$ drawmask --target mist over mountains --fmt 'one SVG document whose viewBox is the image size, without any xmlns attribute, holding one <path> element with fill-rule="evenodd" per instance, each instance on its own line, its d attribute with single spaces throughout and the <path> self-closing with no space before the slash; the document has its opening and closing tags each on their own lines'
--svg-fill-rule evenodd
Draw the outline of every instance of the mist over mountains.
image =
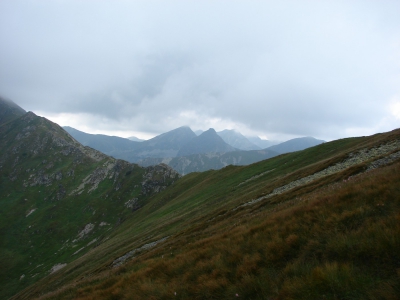
<svg viewBox="0 0 400 300">
<path fill-rule="evenodd" d="M 249 138 L 234 130 L 226 130 L 218 132 L 211 128 L 208 130 L 195 133 L 187 125 L 167 132 L 146 141 L 138 142 L 123 138 L 89 134 L 77 130 L 70 127 L 63 128 L 83 145 L 91 147 L 113 157 L 148 166 L 164 163 L 170 166 L 183 175 L 193 172 L 205 171 L 211 169 L 219 169 L 229 165 L 248 165 L 280 154 L 302 150 L 325 142 L 311 137 L 297 138 L 272 146 L 275 142 L 261 139 L 257 137 Z M 260 148 L 265 145 L 269 147 Z M 248 140 L 252 139 L 254 143 Z"/>
<path fill-rule="evenodd" d="M 244 136 L 239 132 L 234 130 L 224 130 L 216 133 L 228 144 L 238 149 L 243 150 L 259 150 L 267 147 L 261 147 L 249 141 L 249 139 Z"/>
</svg>

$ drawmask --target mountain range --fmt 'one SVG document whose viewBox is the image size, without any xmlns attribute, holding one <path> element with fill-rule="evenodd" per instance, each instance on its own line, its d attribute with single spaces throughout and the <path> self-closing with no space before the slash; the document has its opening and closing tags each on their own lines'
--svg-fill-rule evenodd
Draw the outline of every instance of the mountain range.
<svg viewBox="0 0 400 300">
<path fill-rule="evenodd" d="M 400 233 L 399 219 L 400 211 L 400 129 L 369 136 L 349 138 L 328 142 L 299 151 L 282 154 L 245 166 L 229 165 L 222 169 L 197 172 L 182 176 L 166 164 L 144 167 L 111 157 L 80 143 L 58 125 L 31 112 L 26 112 L 0 99 L 0 104 L 7 109 L 0 122 L 0 299 L 309 299 L 397 299 L 400 291 L 399 263 Z"/>
<path fill-rule="evenodd" d="M 244 136 L 239 132 L 234 130 L 224 130 L 216 133 L 228 144 L 238 149 L 243 150 L 260 150 L 263 148 L 267 148 L 265 147 L 260 147 L 253 143 L 249 141 L 249 139 Z"/>
<path fill-rule="evenodd" d="M 298 138 L 276 145 L 261 150 L 260 147 L 250 142 L 248 139 L 238 132 L 233 130 L 226 130 L 218 132 L 211 128 L 209 130 L 196 133 L 194 133 L 189 127 L 184 126 L 157 136 L 147 141 L 137 142 L 125 138 L 88 134 L 69 127 L 64 127 L 65 130 L 78 141 L 84 145 L 91 147 L 113 157 L 146 166 L 154 165 L 162 162 L 170 166 L 183 175 L 193 172 L 204 171 L 211 169 L 219 169 L 231 164 L 236 165 L 246 165 L 272 157 L 280 154 L 297 151 L 323 143 L 324 141 L 310 137 Z M 258 138 L 258 143 L 269 142 Z"/>
</svg>

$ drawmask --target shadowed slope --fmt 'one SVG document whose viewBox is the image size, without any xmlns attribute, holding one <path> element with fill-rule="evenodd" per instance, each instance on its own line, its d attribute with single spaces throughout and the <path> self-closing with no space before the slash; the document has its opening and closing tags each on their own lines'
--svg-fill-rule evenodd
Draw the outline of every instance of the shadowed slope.
<svg viewBox="0 0 400 300">
<path fill-rule="evenodd" d="M 13 102 L 9 100 L 0 97 L 0 126 L 5 123 L 6 123 L 23 115 L 27 112 L 26 111 Z"/>
<path fill-rule="evenodd" d="M 21 117 L 0 126 L 0 266 L 0 298 L 7 298 L 20 290 L 75 260 L 100 244 L 137 209 L 143 205 L 149 196 L 164 189 L 180 176 L 166 165 L 145 168 L 109 157 L 91 148 L 82 146 L 58 125 L 29 112 Z"/>
</svg>

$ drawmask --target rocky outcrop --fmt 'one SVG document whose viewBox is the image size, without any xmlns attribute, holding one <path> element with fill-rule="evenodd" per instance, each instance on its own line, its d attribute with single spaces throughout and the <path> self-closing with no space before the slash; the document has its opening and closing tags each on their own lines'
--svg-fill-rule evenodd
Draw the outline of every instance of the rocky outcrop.
<svg viewBox="0 0 400 300">
<path fill-rule="evenodd" d="M 395 141 L 372 148 L 365 148 L 357 152 L 349 154 L 347 159 L 342 162 L 336 164 L 316 173 L 291 182 L 275 189 L 269 194 L 247 202 L 244 206 L 254 204 L 263 200 L 285 192 L 309 183 L 320 178 L 325 177 L 344 170 L 350 167 L 372 160 L 369 164 L 368 170 L 382 166 L 392 162 L 399 158 L 400 158 L 400 151 L 393 153 L 392 152 L 400 149 L 400 140 L 393 140 Z M 379 158 L 379 157 L 384 156 L 386 157 Z"/>
<path fill-rule="evenodd" d="M 104 241 L 115 228 L 130 217 L 132 213 L 146 203 L 149 196 L 164 189 L 179 178 L 179 174 L 168 166 L 162 165 L 146 168 L 121 160 L 117 160 L 91 148 L 82 146 L 58 125 L 30 112 L 0 126 L 0 189 L 4 201 L 2 209 L 5 210 L 2 230 L 16 236 L 21 243 L 5 243 L 4 253 L 14 253 L 19 257 L 26 257 L 29 261 L 29 267 L 16 261 L 9 263 L 9 269 L 14 268 L 19 274 L 16 285 L 27 283 L 27 278 L 37 280 L 52 273 L 81 256 Z M 0 278 L 6 273 L 0 271 Z M 26 275 L 20 280 L 21 273 Z M 53 252 L 48 249 L 59 249 Z"/>
<path fill-rule="evenodd" d="M 179 173 L 170 167 L 164 164 L 159 164 L 161 165 L 152 166 L 145 168 L 145 173 L 143 176 L 143 180 L 141 184 L 142 186 L 142 194 L 147 195 L 159 192 L 163 190 L 170 184 L 180 177 Z"/>
<path fill-rule="evenodd" d="M 141 252 L 149 249 L 154 247 L 158 244 L 163 242 L 169 238 L 167 237 L 165 237 L 161 239 L 144 245 L 143 246 L 130 251 L 129 252 L 113 261 L 112 266 L 114 268 L 121 266 L 124 263 L 129 259 L 135 258 L 134 257 L 134 255 Z"/>
</svg>

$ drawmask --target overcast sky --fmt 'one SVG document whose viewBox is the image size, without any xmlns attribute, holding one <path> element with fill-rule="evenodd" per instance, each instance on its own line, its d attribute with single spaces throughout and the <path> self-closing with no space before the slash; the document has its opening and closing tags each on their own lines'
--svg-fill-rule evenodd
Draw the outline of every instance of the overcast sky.
<svg viewBox="0 0 400 300">
<path fill-rule="evenodd" d="M 244 134 L 282 140 L 300 136 L 309 136 L 329 140 L 352 136 L 367 135 L 400 127 L 400 1 L 379 0 L 375 1 L 217 1 L 140 1 L 0 0 L 0 95 L 13 101 L 25 109 L 46 117 L 62 125 L 68 125 L 87 132 L 148 138 L 184 125 L 190 126 L 193 130 L 213 128 L 217 130 L 236 129 Z"/>
</svg>

